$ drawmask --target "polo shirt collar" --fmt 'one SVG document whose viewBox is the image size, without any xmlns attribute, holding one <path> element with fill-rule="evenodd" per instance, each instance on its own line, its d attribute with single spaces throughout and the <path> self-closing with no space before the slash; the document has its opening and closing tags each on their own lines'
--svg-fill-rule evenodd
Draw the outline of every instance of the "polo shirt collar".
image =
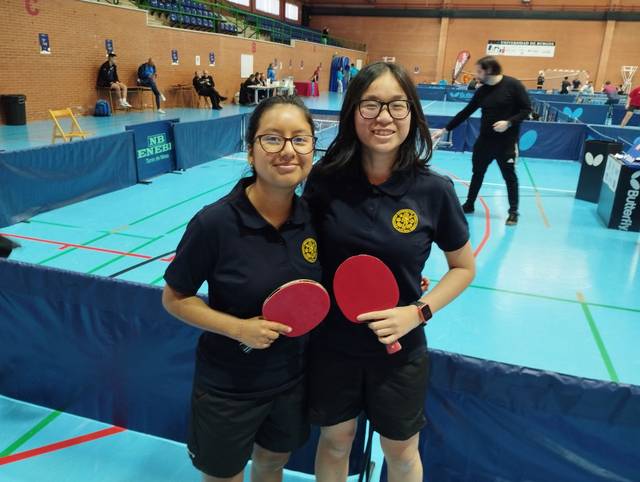
<svg viewBox="0 0 640 482">
<path fill-rule="evenodd" d="M 272 227 L 259 213 L 247 197 L 246 193 L 246 189 L 253 181 L 248 178 L 244 178 L 236 184 L 230 194 L 230 204 L 238 214 L 243 225 L 249 228 L 257 230 Z M 302 225 L 310 222 L 310 214 L 306 206 L 296 194 L 293 198 L 293 207 L 291 215 L 288 220 L 291 224 L 298 225 Z"/>
<path fill-rule="evenodd" d="M 354 174 L 359 181 L 368 186 L 374 191 L 378 191 L 393 197 L 400 197 L 406 194 L 412 185 L 415 176 L 411 170 L 397 170 L 393 171 L 390 177 L 383 183 L 379 185 L 373 185 L 369 182 L 361 165 L 359 165 L 356 172 Z"/>
</svg>

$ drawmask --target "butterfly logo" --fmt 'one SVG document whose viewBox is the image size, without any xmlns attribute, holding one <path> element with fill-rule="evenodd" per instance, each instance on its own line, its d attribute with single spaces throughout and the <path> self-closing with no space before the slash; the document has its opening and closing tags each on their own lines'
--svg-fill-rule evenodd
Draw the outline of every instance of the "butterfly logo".
<svg viewBox="0 0 640 482">
<path fill-rule="evenodd" d="M 635 190 L 640 190 L 640 179 L 639 181 L 640 175 L 640 170 L 638 170 L 631 176 L 630 183 L 631 187 Z"/>
<path fill-rule="evenodd" d="M 593 167 L 597 167 L 602 164 L 602 163 L 604 159 L 604 155 L 603 154 L 599 154 L 595 156 L 592 153 L 588 152 L 585 155 L 585 160 L 586 164 Z"/>
<path fill-rule="evenodd" d="M 573 110 L 569 107 L 564 107 L 562 111 L 562 113 L 573 119 L 579 119 L 582 115 L 584 111 L 583 108 L 578 108 L 574 110 Z"/>
</svg>

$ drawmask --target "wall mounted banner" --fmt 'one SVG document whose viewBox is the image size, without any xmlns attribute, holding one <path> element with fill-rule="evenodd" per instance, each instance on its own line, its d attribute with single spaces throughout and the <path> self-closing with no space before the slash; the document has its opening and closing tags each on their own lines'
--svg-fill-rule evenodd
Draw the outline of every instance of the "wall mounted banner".
<svg viewBox="0 0 640 482">
<path fill-rule="evenodd" d="M 109 39 L 106 39 L 105 42 L 105 47 L 107 54 L 113 53 L 114 49 L 113 44 L 113 40 Z"/>
<path fill-rule="evenodd" d="M 44 33 L 39 33 L 39 37 L 40 53 L 43 54 L 51 54 L 50 47 L 49 38 L 48 34 Z"/>
<path fill-rule="evenodd" d="M 503 56 L 540 57 L 555 57 L 555 42 L 551 41 L 521 41 L 499 40 L 489 40 L 487 46 L 486 55 Z"/>
<path fill-rule="evenodd" d="M 179 65 L 179 59 L 178 52 L 176 49 L 172 49 L 171 52 L 172 65 Z"/>
<path fill-rule="evenodd" d="M 209 66 L 213 67 L 214 66 L 215 66 L 216 59 L 215 58 L 215 54 L 214 52 L 210 52 L 209 55 Z"/>
</svg>

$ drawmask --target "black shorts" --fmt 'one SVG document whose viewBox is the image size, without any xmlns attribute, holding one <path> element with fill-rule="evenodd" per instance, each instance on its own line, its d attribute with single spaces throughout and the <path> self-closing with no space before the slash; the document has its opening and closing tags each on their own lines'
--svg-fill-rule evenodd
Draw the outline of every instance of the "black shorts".
<svg viewBox="0 0 640 482">
<path fill-rule="evenodd" d="M 626 112 L 631 112 L 633 113 L 640 114 L 640 106 L 636 106 L 630 105 L 626 110 L 628 111 Z"/>
<path fill-rule="evenodd" d="M 270 451 L 278 453 L 288 453 L 302 446 L 308 438 L 310 429 L 308 421 L 306 399 L 306 383 L 302 381 L 284 392 L 264 398 L 237 399 L 208 391 L 196 382 L 193 390 L 188 442 L 188 450 L 194 466 L 202 472 L 213 477 L 226 478 L 232 477 L 242 471 L 250 458 L 255 443 Z"/>
<path fill-rule="evenodd" d="M 322 426 L 332 426 L 356 418 L 363 410 L 375 431 L 384 437 L 393 440 L 407 440 L 420 431 L 426 423 L 424 411 L 430 368 L 428 354 L 422 352 L 414 359 L 401 363 L 390 362 L 386 363 L 351 358 L 343 354 L 325 352 L 321 354 L 312 354 L 308 372 L 310 417 L 311 423 Z"/>
</svg>

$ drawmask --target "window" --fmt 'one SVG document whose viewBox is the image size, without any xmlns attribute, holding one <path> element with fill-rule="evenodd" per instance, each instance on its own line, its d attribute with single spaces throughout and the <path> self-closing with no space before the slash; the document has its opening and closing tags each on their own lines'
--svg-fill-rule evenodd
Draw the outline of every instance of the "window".
<svg viewBox="0 0 640 482">
<path fill-rule="evenodd" d="M 228 0 L 232 3 L 233 3 L 248 7 L 250 6 L 250 0 Z"/>
<path fill-rule="evenodd" d="M 258 10 L 278 16 L 280 15 L 280 0 L 255 0 L 255 8 Z"/>
<path fill-rule="evenodd" d="M 298 5 L 293 4 L 289 3 L 285 3 L 285 15 L 286 19 L 291 20 L 298 21 L 299 19 L 299 9 Z"/>
</svg>

